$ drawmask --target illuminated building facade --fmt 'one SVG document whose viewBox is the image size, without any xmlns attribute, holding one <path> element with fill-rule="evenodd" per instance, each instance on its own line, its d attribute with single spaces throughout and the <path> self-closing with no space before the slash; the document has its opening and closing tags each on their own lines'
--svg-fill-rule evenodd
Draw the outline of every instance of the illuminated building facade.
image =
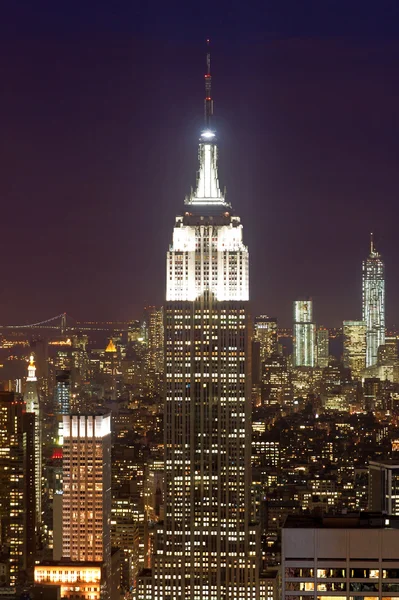
<svg viewBox="0 0 399 600">
<path fill-rule="evenodd" d="M 366 366 L 366 324 L 362 321 L 344 321 L 343 324 L 344 348 L 344 366 L 350 369 L 353 379 L 359 380 Z"/>
<path fill-rule="evenodd" d="M 278 354 L 273 354 L 264 361 L 262 373 L 262 404 L 266 405 L 277 404 L 281 406 L 291 405 L 292 401 L 292 391 L 291 374 L 289 370 L 286 357 Z"/>
<path fill-rule="evenodd" d="M 394 515 L 399 516 L 399 465 L 397 461 L 369 461 L 369 509 L 372 511 L 384 512 L 388 515 Z"/>
<path fill-rule="evenodd" d="M 272 355 L 278 353 L 278 340 L 277 319 L 273 317 L 268 317 L 264 315 L 262 315 L 255 317 L 254 332 L 254 338 L 260 343 L 260 359 L 262 363 Z"/>
<path fill-rule="evenodd" d="M 306 599 L 341 600 L 351 600 L 355 598 L 382 599 L 393 599 L 398 588 L 397 577 L 399 566 L 397 547 L 399 535 L 399 518 L 376 513 L 351 514 L 321 517 L 306 515 L 288 515 L 282 529 L 282 597 L 286 600 L 297 600 L 299 596 Z"/>
<path fill-rule="evenodd" d="M 162 374 L 164 371 L 164 337 L 163 314 L 163 308 L 157 308 L 153 306 L 147 307 L 146 308 L 147 333 L 148 361 L 149 372 L 154 376 Z"/>
<path fill-rule="evenodd" d="M 100 600 L 101 594 L 102 570 L 100 564 L 87 562 L 67 563 L 63 561 L 62 563 L 54 562 L 45 562 L 35 566 L 34 573 L 34 578 L 36 590 L 35 598 L 37 593 L 37 587 L 46 586 L 60 586 L 60 598 L 79 600 Z"/>
<path fill-rule="evenodd" d="M 210 126 L 211 103 L 210 92 L 207 87 L 206 111 L 207 121 L 199 143 L 199 168 L 196 188 L 186 200 L 183 213 L 176 218 L 172 243 L 167 254 L 166 301 L 164 320 L 166 389 L 164 419 L 165 483 L 164 496 L 164 522 L 158 529 L 153 560 L 152 598 L 157 600 L 241 598 L 258 598 L 257 540 L 255 528 L 251 525 L 250 496 L 251 474 L 251 396 L 250 363 L 251 324 L 248 308 L 249 291 L 248 250 L 242 239 L 242 226 L 219 188 L 216 137 Z M 211 83 L 209 69 L 205 83 Z"/>
<path fill-rule="evenodd" d="M 329 330 L 323 327 L 319 327 L 317 330 L 317 367 L 324 368 L 328 367 L 329 361 Z"/>
<path fill-rule="evenodd" d="M 34 453 L 35 471 L 35 491 L 36 513 L 36 523 L 39 527 L 42 519 L 42 433 L 41 414 L 37 380 L 36 373 L 36 368 L 33 355 L 31 354 L 28 367 L 28 374 L 24 394 L 24 399 L 26 406 L 26 411 L 35 415 L 35 424 L 34 445 L 35 449 Z"/>
<path fill-rule="evenodd" d="M 295 367 L 315 367 L 315 361 L 316 327 L 313 321 L 313 302 L 310 300 L 299 300 L 294 302 L 294 308 L 293 315 L 294 319 L 293 334 L 293 363 Z"/>
<path fill-rule="evenodd" d="M 103 564 L 105 579 L 109 577 L 111 569 L 111 414 L 80 415 L 63 415 L 63 486 L 62 521 L 62 556 L 72 561 L 84 561 L 99 562 Z"/>
<path fill-rule="evenodd" d="M 61 415 L 65 415 L 69 414 L 70 410 L 71 398 L 71 370 L 56 370 L 55 397 L 55 401 L 57 408 Z"/>
<path fill-rule="evenodd" d="M 398 348 L 398 340 L 396 336 L 385 336 L 385 344 L 381 345 L 378 350 L 378 354 L 377 363 L 379 366 L 392 365 L 399 365 Z"/>
<path fill-rule="evenodd" d="M 378 350 L 379 346 L 385 344 L 385 266 L 380 254 L 374 249 L 373 236 L 371 236 L 370 256 L 363 262 L 362 269 L 362 318 L 366 325 L 366 368 L 377 364 Z"/>
<path fill-rule="evenodd" d="M 34 413 L 26 413 L 25 402 L 12 392 L 0 392 L 0 526 L 2 542 L 7 540 L 8 550 L 8 583 L 13 587 L 23 586 L 33 575 L 35 544 L 35 419 Z"/>
</svg>

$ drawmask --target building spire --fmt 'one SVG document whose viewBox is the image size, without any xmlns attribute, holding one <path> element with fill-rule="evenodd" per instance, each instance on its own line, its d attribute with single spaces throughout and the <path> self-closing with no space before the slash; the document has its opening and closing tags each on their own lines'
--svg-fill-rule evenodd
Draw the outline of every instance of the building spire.
<svg viewBox="0 0 399 600">
<path fill-rule="evenodd" d="M 204 110 L 205 124 L 206 128 L 210 128 L 211 118 L 213 115 L 213 101 L 211 95 L 211 70 L 210 47 L 210 41 L 208 38 L 206 41 L 207 46 L 206 63 L 207 70 L 205 76 L 205 91 Z"/>
<path fill-rule="evenodd" d="M 34 360 L 34 356 L 31 354 L 30 356 L 28 368 L 28 374 L 27 381 L 37 381 L 36 372 L 36 368 Z"/>
<path fill-rule="evenodd" d="M 373 236 L 373 232 L 371 232 L 370 235 L 370 252 L 372 256 L 374 253 L 374 245 Z"/>
</svg>

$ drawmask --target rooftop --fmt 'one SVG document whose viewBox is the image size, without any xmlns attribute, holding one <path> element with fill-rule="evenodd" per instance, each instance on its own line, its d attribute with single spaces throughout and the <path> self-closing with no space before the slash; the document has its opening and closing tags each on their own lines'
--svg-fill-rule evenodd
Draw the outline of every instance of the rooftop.
<svg viewBox="0 0 399 600">
<path fill-rule="evenodd" d="M 283 526 L 286 530 L 288 528 L 309 529 L 315 528 L 338 529 L 346 529 L 350 528 L 367 529 L 375 528 L 390 529 L 399 529 L 399 516 L 390 516 L 383 513 L 371 512 L 363 512 L 359 513 L 354 513 L 335 515 L 320 516 L 314 515 L 288 515 Z"/>
</svg>

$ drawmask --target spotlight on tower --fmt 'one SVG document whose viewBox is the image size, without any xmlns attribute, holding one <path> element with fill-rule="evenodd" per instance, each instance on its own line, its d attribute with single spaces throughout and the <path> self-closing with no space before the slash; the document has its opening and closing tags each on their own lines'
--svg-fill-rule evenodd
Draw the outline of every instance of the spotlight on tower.
<svg viewBox="0 0 399 600">
<path fill-rule="evenodd" d="M 201 137 L 207 139 L 211 139 L 215 137 L 215 133 L 209 130 L 206 130 L 202 132 Z"/>
</svg>

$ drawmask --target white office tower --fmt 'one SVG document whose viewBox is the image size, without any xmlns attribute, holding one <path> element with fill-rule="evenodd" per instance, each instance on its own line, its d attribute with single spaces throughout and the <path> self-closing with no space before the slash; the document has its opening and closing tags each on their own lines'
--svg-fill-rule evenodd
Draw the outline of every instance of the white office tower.
<svg viewBox="0 0 399 600">
<path fill-rule="evenodd" d="M 294 302 L 294 306 L 293 347 L 293 363 L 295 367 L 315 367 L 316 326 L 313 322 L 313 301 L 309 299 L 307 300 L 299 300 Z"/>
<path fill-rule="evenodd" d="M 26 413 L 34 413 L 35 417 L 34 433 L 35 473 L 35 494 L 36 516 L 36 523 L 39 528 L 42 520 L 42 440 L 40 403 L 37 383 L 36 368 L 33 355 L 30 355 L 28 370 L 28 374 L 24 394 L 24 400 L 26 404 Z"/>
<path fill-rule="evenodd" d="M 363 262 L 362 269 L 362 318 L 366 325 L 366 368 L 377 364 L 378 347 L 385 343 L 385 266 L 380 254 L 374 249 L 373 236 L 371 233 L 370 253 L 369 257 Z"/>
<path fill-rule="evenodd" d="M 282 526 L 281 579 L 281 597 L 285 600 L 373 600 L 393 600 L 398 597 L 399 556 L 398 552 L 399 536 L 399 517 L 391 516 L 381 513 L 359 513 L 328 515 L 324 517 L 313 515 L 289 515 Z"/>
<path fill-rule="evenodd" d="M 105 580 L 109 578 L 111 571 L 111 541 L 110 537 L 111 517 L 111 414 L 100 414 L 90 415 L 72 414 L 63 416 L 63 497 L 62 520 L 62 556 L 73 561 L 103 563 L 105 570 Z"/>
<path fill-rule="evenodd" d="M 165 315 L 165 367 L 166 389 L 164 418 L 165 476 L 165 516 L 163 525 L 158 532 L 153 560 L 152 598 L 158 600 L 189 600 L 258 599 L 258 558 L 256 530 L 251 523 L 250 491 L 251 479 L 250 320 L 248 310 L 249 287 L 248 268 L 248 250 L 242 240 L 242 225 L 221 192 L 218 181 L 216 136 L 210 124 L 212 108 L 208 54 L 208 71 L 205 77 L 207 89 L 205 104 L 206 126 L 199 140 L 199 168 L 196 188 L 186 200 L 183 213 L 176 218 L 172 244 L 167 255 L 167 277 Z"/>
</svg>

